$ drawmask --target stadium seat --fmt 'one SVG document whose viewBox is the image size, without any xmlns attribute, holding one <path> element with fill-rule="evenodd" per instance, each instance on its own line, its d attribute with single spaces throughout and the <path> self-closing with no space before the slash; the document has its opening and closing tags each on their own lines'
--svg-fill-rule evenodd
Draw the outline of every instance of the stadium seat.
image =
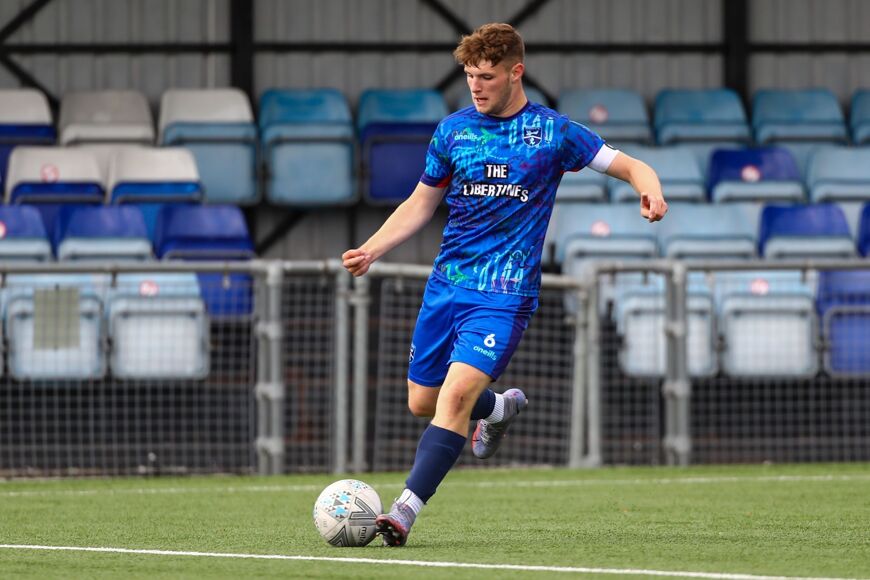
<svg viewBox="0 0 870 580">
<path fill-rule="evenodd" d="M 870 148 L 825 146 L 818 149 L 810 160 L 806 180 L 811 202 L 815 203 L 843 201 L 863 201 L 870 200 Z"/>
<path fill-rule="evenodd" d="M 640 377 L 650 376 L 661 377 L 666 373 L 667 342 L 665 333 L 666 313 L 666 297 L 664 289 L 660 284 L 624 286 L 620 288 L 614 301 L 615 308 L 614 316 L 621 341 L 619 351 L 619 366 L 626 375 Z M 687 299 L 687 362 L 689 374 L 695 377 L 706 377 L 714 375 L 718 369 L 712 293 L 695 285 L 690 289 Z"/>
<path fill-rule="evenodd" d="M 196 274 L 188 273 L 128 273 L 119 275 L 107 301 L 108 332 L 112 339 L 109 358 L 113 376 L 123 379 L 201 379 L 209 374 L 209 322 Z"/>
<path fill-rule="evenodd" d="M 142 213 L 138 207 L 130 205 L 124 206 L 68 206 L 61 208 L 55 223 L 52 241 L 57 260 L 122 261 L 134 260 L 139 261 L 153 259 L 152 247 Z"/>
<path fill-rule="evenodd" d="M 714 151 L 711 157 L 708 175 L 708 188 L 712 202 L 763 201 L 802 202 L 805 198 L 805 193 L 799 170 L 794 159 L 787 150 L 777 147 L 763 147 L 765 148 L 727 149 Z"/>
<path fill-rule="evenodd" d="M 651 142 L 651 131 L 649 118 L 643 98 L 635 91 L 619 89 L 574 89 L 562 92 L 557 105 L 558 111 L 575 121 L 584 124 L 610 142 L 622 144 L 626 142 L 647 143 Z"/>
<path fill-rule="evenodd" d="M 96 159 L 91 152 L 73 148 L 21 146 L 15 148 L 10 157 L 5 192 L 5 203 L 10 204 L 31 204 L 36 206 L 40 212 L 47 232 L 53 231 L 54 218 L 62 204 L 103 204 L 105 196 L 102 177 Z"/>
<path fill-rule="evenodd" d="M 109 173 L 107 189 L 108 201 L 112 204 L 136 204 L 142 210 L 149 236 L 153 239 L 157 214 L 164 205 L 176 203 L 198 203 L 202 198 L 203 194 L 196 163 L 190 151 L 184 148 L 149 148 L 142 147 L 120 150 L 112 158 Z"/>
<path fill-rule="evenodd" d="M 185 147 L 193 154 L 204 190 L 205 200 L 211 203 L 251 204 L 258 201 L 257 166 L 257 131 L 251 106 L 245 93 L 235 88 L 218 89 L 170 89 L 163 93 L 160 106 L 158 143 L 162 146 Z"/>
<path fill-rule="evenodd" d="M 719 272 L 715 274 L 714 294 L 718 323 L 722 339 L 722 371 L 733 377 L 765 376 L 808 377 L 815 375 L 818 369 L 814 296 L 814 280 L 800 271 L 767 271 L 739 271 Z"/>
<path fill-rule="evenodd" d="M 446 105 L 440 93 L 433 90 L 366 90 L 360 97 L 358 111 L 358 125 L 362 150 L 364 181 L 363 194 L 369 202 L 375 204 L 398 204 L 409 196 L 416 186 L 425 168 L 425 158 L 429 143 L 438 123 L 447 113 Z"/>
<path fill-rule="evenodd" d="M 749 142 L 751 137 L 745 111 L 738 95 L 730 89 L 667 89 L 659 92 L 656 98 L 654 109 L 654 125 L 657 142 L 662 145 L 684 142 L 708 142 L 712 141 L 741 142 Z"/>
<path fill-rule="evenodd" d="M 137 91 L 123 90 L 68 92 L 62 97 L 59 119 L 60 144 L 65 145 L 88 143 L 120 143 L 150 145 L 154 144 L 154 133 L 153 120 L 147 100 L 143 94 Z"/>
<path fill-rule="evenodd" d="M 2 89 L 0 93 L 0 187 L 2 187 L 6 176 L 8 159 L 13 148 L 19 145 L 46 145 L 53 144 L 56 139 L 56 133 L 52 123 L 52 118 L 47 99 L 43 93 L 33 89 Z"/>
<path fill-rule="evenodd" d="M 810 258 L 838 258 L 847 259 L 856 256 L 856 250 L 845 215 L 839 207 L 833 204 L 818 204 L 803 206 L 766 206 L 761 213 L 758 239 L 759 255 L 769 259 Z"/>
<path fill-rule="evenodd" d="M 247 260 L 255 257 L 254 247 L 241 210 L 236 206 L 229 205 L 211 206 L 181 205 L 168 205 L 160 212 L 155 232 L 154 245 L 157 256 L 162 259 L 205 260 Z M 226 317 L 245 316 L 250 314 L 253 304 L 253 283 L 250 275 L 239 273 L 199 273 L 198 278 L 209 315 Z"/>
<path fill-rule="evenodd" d="M 93 380 L 102 378 L 106 373 L 105 342 L 102 297 L 106 289 L 100 284 L 104 277 L 91 275 L 69 274 L 45 274 L 27 275 L 8 275 L 4 312 L 5 333 L 8 346 L 8 367 L 10 376 L 18 380 Z"/>
<path fill-rule="evenodd" d="M 0 262 L 19 261 L 50 261 L 52 256 L 51 247 L 40 213 L 34 207 L 21 205 L 15 206 L 0 206 Z"/>
<path fill-rule="evenodd" d="M 850 124 L 852 140 L 853 144 L 857 146 L 864 145 L 870 143 L 870 90 L 860 90 L 855 92 L 851 101 L 850 112 Z"/>
<path fill-rule="evenodd" d="M 824 364 L 827 371 L 834 376 L 844 376 L 867 375 L 870 371 L 870 309 L 870 271 L 852 270 L 854 271 L 821 271 L 819 275 L 817 306 L 822 328 L 822 335 L 825 341 Z"/>
<path fill-rule="evenodd" d="M 699 165 L 694 155 L 688 150 L 677 147 L 648 147 L 634 146 L 624 149 L 626 153 L 649 164 L 658 174 L 665 197 L 669 203 L 673 201 L 706 202 L 707 196 L 703 176 Z M 615 203 L 639 201 L 638 195 L 630 184 L 615 178 L 609 178 L 609 191 L 610 201 Z"/>
<path fill-rule="evenodd" d="M 556 197 L 557 203 L 564 202 L 603 202 L 608 201 L 606 192 L 608 180 L 607 175 L 596 171 L 590 168 L 585 168 L 581 170 L 565 172 L 558 187 Z"/>
<path fill-rule="evenodd" d="M 548 106 L 548 101 L 545 95 L 538 90 L 529 86 L 524 86 L 523 88 L 527 98 L 532 103 L 536 103 Z M 471 94 L 469 90 L 463 90 L 457 101 L 456 111 L 457 110 L 473 106 L 473 102 Z"/>
<path fill-rule="evenodd" d="M 349 107 L 343 94 L 335 89 L 294 90 L 290 89 L 269 89 L 261 97 L 259 121 L 262 153 L 268 169 L 266 196 L 269 202 L 280 205 L 307 206 L 341 205 L 357 200 L 354 130 Z"/>
<path fill-rule="evenodd" d="M 752 122 L 755 140 L 760 144 L 788 141 L 813 141 L 846 142 L 848 138 L 844 117 L 836 96 L 831 92 L 825 89 L 792 90 L 782 89 L 767 89 L 757 91 L 754 95 L 752 105 Z"/>
<path fill-rule="evenodd" d="M 659 244 L 663 258 L 686 260 L 699 259 L 704 260 L 719 259 L 742 260 L 756 258 L 756 225 L 748 220 L 741 208 L 731 204 L 722 205 L 674 203 L 669 205 L 669 210 L 659 229 Z"/>
<path fill-rule="evenodd" d="M 857 241 L 856 243 L 859 254 L 864 257 L 870 256 L 870 203 L 864 205 L 860 213 L 857 232 Z"/>
</svg>

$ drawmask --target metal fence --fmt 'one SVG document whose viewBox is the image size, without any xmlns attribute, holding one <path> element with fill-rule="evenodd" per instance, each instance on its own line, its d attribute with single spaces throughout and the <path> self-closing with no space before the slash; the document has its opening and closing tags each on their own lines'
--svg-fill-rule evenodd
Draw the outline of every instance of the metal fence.
<svg viewBox="0 0 870 580">
<path fill-rule="evenodd" d="M 352 279 L 337 262 L 253 262 L 213 263 L 87 264 L 1 264 L 3 373 L 0 377 L 0 477 L 127 474 L 334 472 L 408 469 L 426 420 L 413 417 L 406 407 L 407 352 L 429 268 L 378 263 L 367 277 Z M 868 460 L 870 454 L 870 284 L 861 262 L 656 263 L 599 263 L 584 280 L 545 275 L 539 308 L 497 390 L 521 385 L 530 397 L 529 414 L 512 429 L 509 443 L 492 459 L 481 463 L 466 450 L 459 463 L 464 466 L 646 464 Z"/>
</svg>

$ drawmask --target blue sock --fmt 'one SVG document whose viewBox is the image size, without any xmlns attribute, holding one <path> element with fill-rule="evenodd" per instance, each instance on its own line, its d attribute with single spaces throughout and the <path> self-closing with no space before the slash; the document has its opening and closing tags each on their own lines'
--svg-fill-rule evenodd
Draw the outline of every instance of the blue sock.
<svg viewBox="0 0 870 580">
<path fill-rule="evenodd" d="M 426 503 L 435 492 L 437 487 L 457 460 L 466 442 L 466 437 L 449 430 L 430 424 L 423 433 L 419 441 L 414 464 L 405 485 Z"/>
<path fill-rule="evenodd" d="M 494 391 L 491 389 L 487 389 L 481 393 L 481 394 L 472 410 L 470 419 L 474 420 L 483 419 L 491 415 L 495 406 L 496 398 Z"/>
</svg>

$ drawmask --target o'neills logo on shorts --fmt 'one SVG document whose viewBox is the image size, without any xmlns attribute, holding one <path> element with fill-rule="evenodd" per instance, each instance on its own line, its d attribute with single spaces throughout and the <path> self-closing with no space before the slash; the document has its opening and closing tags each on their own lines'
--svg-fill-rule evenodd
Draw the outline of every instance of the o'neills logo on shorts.
<svg viewBox="0 0 870 580">
<path fill-rule="evenodd" d="M 465 196 L 496 197 L 509 197 L 518 199 L 523 203 L 528 202 L 529 191 L 520 184 L 501 184 L 479 183 L 470 183 L 468 184 L 463 184 L 462 193 Z"/>
<path fill-rule="evenodd" d="M 492 350 L 488 350 L 476 345 L 473 348 L 474 351 L 479 353 L 493 360 L 497 360 L 497 354 Z"/>
</svg>

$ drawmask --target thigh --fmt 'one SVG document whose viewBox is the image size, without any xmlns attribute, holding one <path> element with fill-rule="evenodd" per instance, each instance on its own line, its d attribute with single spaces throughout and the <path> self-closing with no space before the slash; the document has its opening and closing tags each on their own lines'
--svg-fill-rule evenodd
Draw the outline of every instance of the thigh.
<svg viewBox="0 0 870 580">
<path fill-rule="evenodd" d="M 425 290 L 423 302 L 417 320 L 410 348 L 408 378 L 412 382 L 424 387 L 440 387 L 443 383 L 448 371 L 449 362 L 456 336 L 453 315 L 454 304 L 453 287 L 439 280 L 430 278 Z"/>
<path fill-rule="evenodd" d="M 461 313 L 457 314 L 457 336 L 450 362 L 462 362 L 476 368 L 490 376 L 493 381 L 497 380 L 509 363 L 532 316 L 537 307 L 536 298 L 488 293 L 478 293 L 485 295 L 481 298 L 465 302 L 466 306 Z"/>
</svg>

